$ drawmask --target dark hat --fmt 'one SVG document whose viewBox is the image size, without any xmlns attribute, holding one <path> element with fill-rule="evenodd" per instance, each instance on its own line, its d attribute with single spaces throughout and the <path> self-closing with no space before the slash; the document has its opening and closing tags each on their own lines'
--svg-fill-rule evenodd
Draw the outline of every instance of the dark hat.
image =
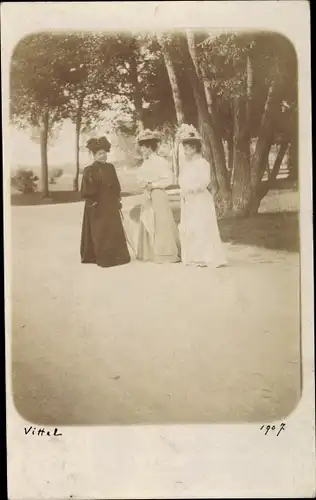
<svg viewBox="0 0 316 500">
<path fill-rule="evenodd" d="M 111 144 L 110 143 L 104 135 L 103 137 L 97 138 L 92 138 L 87 141 L 86 148 L 90 150 L 91 152 L 95 154 L 96 152 L 100 150 L 104 150 L 107 152 L 109 152 L 111 148 Z"/>
</svg>

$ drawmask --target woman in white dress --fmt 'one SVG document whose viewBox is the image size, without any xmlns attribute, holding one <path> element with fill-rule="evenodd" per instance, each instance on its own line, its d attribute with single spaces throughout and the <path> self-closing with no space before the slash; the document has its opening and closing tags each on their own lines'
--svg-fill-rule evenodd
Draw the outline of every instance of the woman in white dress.
<svg viewBox="0 0 316 500">
<path fill-rule="evenodd" d="M 165 189 L 172 184 L 172 171 L 167 160 L 157 154 L 157 150 L 160 140 L 159 134 L 149 130 L 145 130 L 138 135 L 137 141 L 144 160 L 141 166 L 138 170 L 137 177 L 138 182 L 143 191 L 143 199 L 141 209 L 139 230 L 137 248 L 137 260 L 148 261 L 158 263 L 174 263 L 179 261 L 179 239 L 177 227 L 174 219 L 168 196 Z"/>
<path fill-rule="evenodd" d="M 200 136 L 192 126 L 186 126 L 183 133 L 179 135 L 183 148 L 184 158 L 180 160 L 180 168 L 179 181 L 181 196 L 181 212 L 180 235 L 182 261 L 185 265 L 189 265 L 205 267 L 218 267 L 226 265 L 227 261 L 223 245 L 220 237 L 214 203 L 212 195 L 208 189 L 210 182 L 210 164 L 202 157 L 201 150 L 202 144 Z"/>
</svg>

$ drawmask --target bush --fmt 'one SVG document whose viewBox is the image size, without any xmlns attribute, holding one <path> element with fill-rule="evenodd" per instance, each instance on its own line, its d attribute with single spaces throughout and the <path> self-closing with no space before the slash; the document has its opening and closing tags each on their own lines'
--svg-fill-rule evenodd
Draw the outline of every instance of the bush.
<svg viewBox="0 0 316 500">
<path fill-rule="evenodd" d="M 49 173 L 49 182 L 50 184 L 54 184 L 56 183 L 56 179 L 61 177 L 63 174 L 63 169 L 59 168 L 53 168 Z"/>
<path fill-rule="evenodd" d="M 33 171 L 28 169 L 18 169 L 15 174 L 11 178 L 11 186 L 13 187 L 23 194 L 33 193 L 37 191 L 37 184 L 39 177 L 35 175 Z"/>
</svg>

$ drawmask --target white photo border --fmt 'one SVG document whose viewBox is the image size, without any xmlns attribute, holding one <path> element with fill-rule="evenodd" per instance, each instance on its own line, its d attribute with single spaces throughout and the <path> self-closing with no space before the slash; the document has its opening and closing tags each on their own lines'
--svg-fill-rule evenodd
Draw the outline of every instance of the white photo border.
<svg viewBox="0 0 316 500">
<path fill-rule="evenodd" d="M 7 395 L 8 490 L 10 500 L 79 498 L 83 499 L 120 498 L 232 498 L 313 497 L 316 491 L 315 468 L 315 436 L 313 292 L 313 230 L 312 179 L 310 18 L 308 1 L 291 1 L 135 2 L 52 2 L 2 3 L 2 31 L 3 165 L 10 165 L 10 136 L 8 124 L 9 86 L 9 66 L 13 47 L 26 35 L 37 31 L 108 30 L 114 31 L 135 30 L 143 31 L 174 30 L 189 28 L 260 30 L 274 31 L 289 37 L 296 50 L 298 59 L 299 93 L 300 240 L 301 250 L 301 317 L 303 392 L 298 406 L 286 419 L 286 431 L 277 438 L 263 436 L 259 424 L 142 426 L 120 427 L 62 427 L 63 438 L 52 440 L 29 439 L 24 432 L 24 426 L 29 424 L 16 412 L 11 395 L 11 327 L 10 253 L 11 249 L 9 175 L 9 169 L 4 168 L 3 175 L 4 194 L 5 300 Z"/>
</svg>

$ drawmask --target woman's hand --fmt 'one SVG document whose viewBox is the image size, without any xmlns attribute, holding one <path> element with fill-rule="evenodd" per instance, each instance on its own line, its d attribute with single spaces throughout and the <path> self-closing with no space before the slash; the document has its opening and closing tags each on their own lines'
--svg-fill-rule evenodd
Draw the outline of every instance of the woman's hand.
<svg viewBox="0 0 316 500">
<path fill-rule="evenodd" d="M 198 188 L 190 189 L 187 191 L 187 194 L 194 194 L 192 195 L 202 193 L 207 189 L 202 187 L 196 187 Z"/>
</svg>

